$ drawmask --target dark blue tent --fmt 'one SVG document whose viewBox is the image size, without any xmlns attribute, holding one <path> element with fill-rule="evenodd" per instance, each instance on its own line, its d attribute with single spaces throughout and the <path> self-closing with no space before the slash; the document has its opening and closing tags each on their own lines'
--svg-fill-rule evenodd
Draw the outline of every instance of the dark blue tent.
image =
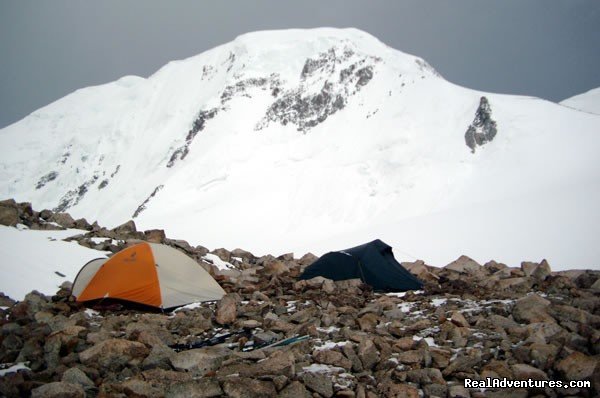
<svg viewBox="0 0 600 398">
<path fill-rule="evenodd" d="M 371 242 L 352 248 L 340 251 L 327 253 L 305 269 L 299 279 L 309 279 L 319 276 L 334 280 L 342 280 L 359 278 L 366 284 L 372 286 L 375 291 L 395 292 L 421 289 L 424 284 L 397 262 L 393 255 L 392 248 L 381 240 L 377 239 Z"/>
</svg>

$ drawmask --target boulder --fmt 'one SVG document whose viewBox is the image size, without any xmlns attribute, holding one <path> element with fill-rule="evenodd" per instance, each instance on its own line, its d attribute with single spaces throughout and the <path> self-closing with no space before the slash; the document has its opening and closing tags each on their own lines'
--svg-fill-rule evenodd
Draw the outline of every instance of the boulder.
<svg viewBox="0 0 600 398">
<path fill-rule="evenodd" d="M 531 294 L 518 300 L 513 307 L 512 314 L 515 321 L 522 323 L 545 322 L 554 322 L 554 320 L 547 312 L 551 302 L 543 298 L 536 294 Z"/>
<path fill-rule="evenodd" d="M 308 373 L 303 374 L 302 379 L 306 387 L 310 390 L 321 395 L 322 396 L 328 398 L 333 396 L 334 391 L 332 382 L 329 376 L 325 375 L 326 374 L 308 372 Z"/>
<path fill-rule="evenodd" d="M 163 389 L 159 388 L 151 383 L 147 381 L 135 378 L 124 381 L 117 386 L 116 385 L 116 389 L 121 391 L 128 397 L 158 398 L 163 397 L 164 395 Z"/>
<path fill-rule="evenodd" d="M 205 347 L 178 352 L 171 359 L 171 363 L 174 369 L 180 371 L 184 371 L 190 373 L 194 376 L 200 377 L 219 368 L 225 359 L 231 355 L 231 351 L 227 348 L 216 346 Z"/>
<path fill-rule="evenodd" d="M 112 231 L 119 235 L 132 233 L 137 232 L 136 223 L 132 220 L 130 220 L 112 229 Z"/>
<path fill-rule="evenodd" d="M 16 226 L 20 221 L 19 213 L 16 204 L 13 207 L 9 204 L 3 204 L 8 201 L 0 202 L 0 225 L 11 226 Z"/>
<path fill-rule="evenodd" d="M 139 363 L 149 354 L 149 349 L 143 344 L 138 342 L 121 339 L 112 338 L 112 339 L 105 340 L 80 353 L 79 354 L 80 361 L 87 366 L 104 368 L 110 370 L 116 370 L 130 363 Z"/>
<path fill-rule="evenodd" d="M 54 222 L 60 225 L 65 228 L 74 228 L 75 226 L 75 220 L 67 213 L 55 213 L 51 216 L 49 221 Z"/>
<path fill-rule="evenodd" d="M 200 379 L 190 380 L 183 382 L 172 383 L 166 390 L 165 394 L 165 398 L 207 398 L 223 396 L 223 392 L 217 380 L 212 378 L 198 378 Z"/>
<path fill-rule="evenodd" d="M 95 389 L 95 385 L 93 381 L 87 376 L 87 374 L 80 369 L 76 367 L 72 367 L 65 371 L 62 376 L 61 381 L 81 386 L 84 390 L 88 390 Z"/>
<path fill-rule="evenodd" d="M 526 380 L 530 379 L 537 380 L 548 380 L 548 376 L 544 371 L 529 365 L 525 364 L 515 364 L 510 367 L 514 375 L 515 379 L 522 380 Z"/>
<path fill-rule="evenodd" d="M 31 398 L 85 398 L 86 394 L 82 386 L 75 384 L 64 382 L 54 382 L 45 384 L 32 390 L 31 393 Z"/>
<path fill-rule="evenodd" d="M 216 322 L 222 325 L 232 324 L 236 321 L 237 317 L 237 304 L 240 298 L 238 294 L 234 293 L 232 294 L 225 294 L 219 302 L 217 306 L 216 313 Z"/>
<path fill-rule="evenodd" d="M 349 371 L 352 367 L 352 361 L 344 356 L 341 352 L 333 350 L 328 350 L 315 350 L 312 355 L 314 360 L 318 362 L 318 363 L 331 365 L 343 368 Z"/>
<path fill-rule="evenodd" d="M 595 369 L 598 365 L 599 361 L 598 357 L 591 357 L 579 352 L 574 352 L 555 364 L 555 368 L 564 376 L 565 380 L 591 380 Z"/>
<path fill-rule="evenodd" d="M 165 231 L 161 229 L 154 229 L 150 230 L 144 231 L 145 238 L 147 242 L 153 243 L 157 243 L 161 244 L 165 241 L 166 235 L 165 236 Z"/>
<path fill-rule="evenodd" d="M 379 353 L 375 345 L 372 340 L 368 339 L 364 339 L 359 345 L 358 350 L 358 356 L 362 363 L 363 369 L 367 370 L 373 368 L 373 366 L 379 362 Z"/>
<path fill-rule="evenodd" d="M 462 313 L 458 311 L 453 311 L 451 316 L 450 321 L 457 326 L 462 327 L 469 328 L 470 326 L 469 322 L 466 319 Z"/>
<path fill-rule="evenodd" d="M 288 351 L 274 351 L 269 357 L 252 366 L 244 366 L 239 373 L 241 376 L 254 377 L 269 375 L 283 375 L 289 377 L 293 376 L 295 373 L 295 358 L 292 352 Z"/>
<path fill-rule="evenodd" d="M 278 398 L 311 398 L 312 395 L 301 382 L 297 381 L 293 381 L 280 391 Z"/>
<path fill-rule="evenodd" d="M 223 390 L 226 396 L 233 398 L 260 398 L 277 397 L 277 392 L 273 382 L 240 377 L 236 377 L 226 380 L 223 384 Z"/>
<path fill-rule="evenodd" d="M 378 385 L 378 390 L 383 397 L 390 397 L 417 398 L 419 397 L 419 390 L 416 388 L 408 384 L 398 383 L 395 382 L 390 379 L 387 379 Z"/>
<path fill-rule="evenodd" d="M 552 272 L 550 266 L 546 260 L 544 259 L 535 269 L 530 276 L 537 281 L 543 281 L 547 279 L 551 274 Z"/>
<path fill-rule="evenodd" d="M 481 272 L 483 269 L 481 265 L 474 260 L 467 256 L 463 255 L 456 260 L 450 263 L 443 268 L 454 271 L 463 274 L 475 274 Z"/>
</svg>

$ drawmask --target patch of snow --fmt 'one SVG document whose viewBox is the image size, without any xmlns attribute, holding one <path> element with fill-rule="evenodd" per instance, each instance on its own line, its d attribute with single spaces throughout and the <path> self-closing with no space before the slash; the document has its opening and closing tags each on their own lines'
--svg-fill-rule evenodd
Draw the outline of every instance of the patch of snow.
<svg viewBox="0 0 600 398">
<path fill-rule="evenodd" d="M 231 263 L 224 261 L 221 259 L 216 255 L 211 253 L 207 253 L 206 255 L 202 257 L 202 259 L 214 265 L 220 270 L 222 270 L 235 269 L 235 268 Z"/>
<path fill-rule="evenodd" d="M 332 333 L 336 332 L 340 330 L 340 328 L 335 326 L 330 326 L 326 328 L 321 327 L 317 327 L 316 330 L 323 333 Z"/>
<path fill-rule="evenodd" d="M 20 224 L 18 224 L 14 227 L 20 231 L 27 230 L 30 228 L 23 224 L 18 223 Z"/>
<path fill-rule="evenodd" d="M 385 293 L 385 295 L 393 297 L 396 297 L 401 298 L 406 296 L 409 292 L 407 291 L 403 292 L 393 292 Z M 419 294 L 424 294 L 424 290 L 417 290 L 415 291 L 410 291 L 411 293 L 416 295 Z"/>
<path fill-rule="evenodd" d="M 431 302 L 432 306 L 437 307 L 438 307 L 446 303 L 447 302 L 447 298 L 434 298 L 436 299 L 432 299 Z"/>
<path fill-rule="evenodd" d="M 92 242 L 95 244 L 98 244 L 103 243 L 108 241 L 112 241 L 112 239 L 111 238 L 103 237 L 91 237 L 90 240 Z"/>
<path fill-rule="evenodd" d="M 398 305 L 398 307 L 403 313 L 407 313 L 411 312 L 411 308 L 413 307 L 414 303 L 410 302 L 406 302 Z"/>
<path fill-rule="evenodd" d="M 65 279 L 54 272 L 62 273 L 67 280 L 73 281 L 82 266 L 91 260 L 97 258 L 105 257 L 108 253 L 87 248 L 80 245 L 76 242 L 66 242 L 62 239 L 86 232 L 81 230 L 19 230 L 12 227 L 0 226 L 0 275 L 4 275 L 0 282 L 0 290 L 13 299 L 22 300 L 26 294 L 34 290 L 50 296 L 55 294 Z"/>
<path fill-rule="evenodd" d="M 328 341 L 323 344 L 323 345 L 315 347 L 315 350 L 321 351 L 322 350 L 329 350 L 337 347 L 341 347 L 351 343 L 349 341 L 345 341 L 337 342 Z"/>
<path fill-rule="evenodd" d="M 98 311 L 88 308 L 83 313 L 89 318 L 101 317 L 100 313 Z"/>
<path fill-rule="evenodd" d="M 32 370 L 23 363 L 17 363 L 5 369 L 0 369 L 0 377 L 5 376 L 5 375 L 10 373 L 14 373 L 20 370 Z"/>
<path fill-rule="evenodd" d="M 330 365 L 320 364 L 310 364 L 312 365 L 308 366 L 302 368 L 302 372 L 307 373 L 315 373 L 336 374 L 343 373 L 346 371 L 343 368 Z"/>
</svg>

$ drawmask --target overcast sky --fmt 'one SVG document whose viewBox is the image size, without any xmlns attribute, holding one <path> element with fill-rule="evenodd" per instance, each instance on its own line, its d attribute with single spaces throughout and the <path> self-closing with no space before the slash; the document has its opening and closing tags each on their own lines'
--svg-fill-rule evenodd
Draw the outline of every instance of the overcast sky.
<svg viewBox="0 0 600 398">
<path fill-rule="evenodd" d="M 150 0 L 54 1 L 0 0 L 0 128 L 13 123 L 35 110 L 79 88 L 109 82 L 125 75 L 148 76 L 170 60 L 185 58 L 230 41 L 240 34 L 257 30 L 291 28 L 330 27 L 355 27 L 370 33 L 392 47 L 424 58 L 448 80 L 467 87 L 486 91 L 530 95 L 558 101 L 600 86 L 600 0 L 484 0 L 344 1 L 308 0 L 293 2 L 280 0 L 228 1 L 158 1 Z"/>
</svg>

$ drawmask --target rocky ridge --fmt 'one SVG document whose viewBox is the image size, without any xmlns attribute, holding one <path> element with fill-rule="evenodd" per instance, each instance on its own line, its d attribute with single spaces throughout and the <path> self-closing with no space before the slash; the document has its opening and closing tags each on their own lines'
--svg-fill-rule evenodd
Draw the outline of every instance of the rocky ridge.
<svg viewBox="0 0 600 398">
<path fill-rule="evenodd" d="M 597 396 L 600 391 L 600 271 L 553 272 L 547 262 L 523 262 L 518 268 L 491 261 L 481 266 L 465 255 L 443 268 L 431 267 L 420 261 L 402 264 L 426 283 L 423 291 L 391 294 L 376 293 L 358 280 L 335 282 L 321 277 L 299 282 L 297 276 L 317 258 L 309 253 L 298 259 L 291 255 L 257 257 L 246 251 L 193 247 L 185 241 L 167 238 L 162 230 L 138 231 L 133 220 L 110 230 L 82 219 L 74 220 L 67 214 L 33 210 L 30 204 L 0 201 L 0 225 L 23 225 L 33 229 L 78 228 L 88 232 L 69 238 L 89 247 L 115 252 L 141 240 L 169 244 L 196 259 L 228 292 L 220 302 L 186 306 L 171 313 L 142 312 L 116 305 L 87 309 L 75 301 L 66 282 L 52 298 L 33 291 L 20 302 L 0 296 L 0 396 L 65 397 L 214 397 L 219 396 L 242 397 L 520 397 Z M 590 380 L 592 388 L 530 389 L 465 389 L 462 380 L 491 378 L 546 380 Z M 307 336 L 296 343 L 276 348 L 268 344 L 295 336 Z M 219 344 L 188 349 L 181 347 L 210 340 Z M 217 267 L 219 261 L 229 267 Z"/>
</svg>

